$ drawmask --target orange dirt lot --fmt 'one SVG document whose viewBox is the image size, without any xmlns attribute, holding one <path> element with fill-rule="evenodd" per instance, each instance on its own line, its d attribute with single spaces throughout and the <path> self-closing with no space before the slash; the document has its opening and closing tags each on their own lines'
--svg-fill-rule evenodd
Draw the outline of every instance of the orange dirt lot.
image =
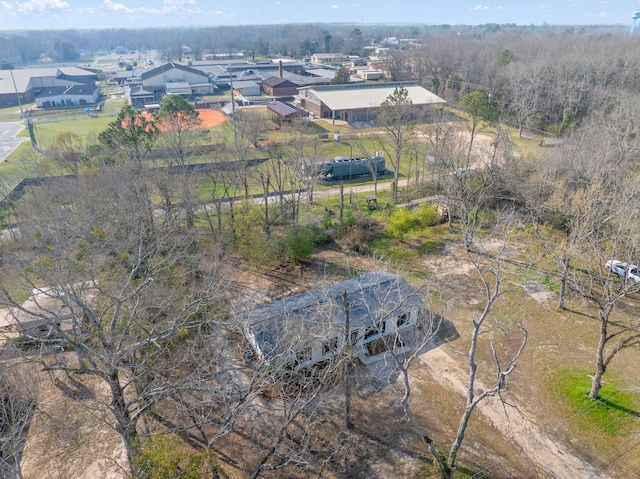
<svg viewBox="0 0 640 479">
<path fill-rule="evenodd" d="M 198 109 L 199 117 L 202 122 L 202 127 L 206 128 L 220 125 L 226 122 L 229 118 L 225 114 L 218 110 L 212 109 Z"/>
<path fill-rule="evenodd" d="M 199 118 L 201 121 L 201 128 L 206 128 L 220 125 L 228 121 L 228 117 L 225 114 L 218 110 L 212 109 L 196 109 L 199 113 Z M 147 119 L 151 119 L 152 115 L 148 113 L 143 114 Z M 158 125 L 158 127 L 162 132 L 163 129 L 162 124 Z"/>
</svg>

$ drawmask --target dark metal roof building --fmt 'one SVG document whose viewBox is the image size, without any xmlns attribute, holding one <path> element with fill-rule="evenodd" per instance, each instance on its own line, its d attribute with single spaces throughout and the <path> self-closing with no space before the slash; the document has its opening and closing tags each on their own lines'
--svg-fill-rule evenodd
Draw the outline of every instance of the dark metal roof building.
<svg viewBox="0 0 640 479">
<path fill-rule="evenodd" d="M 295 357 L 295 364 L 301 366 L 312 364 L 326 359 L 336 353 L 344 343 L 347 310 L 349 317 L 349 337 L 361 359 L 367 363 L 366 357 L 373 359 L 366 349 L 366 344 L 384 335 L 395 334 L 398 329 L 414 325 L 423 303 L 416 291 L 401 276 L 381 271 L 376 271 L 326 287 L 318 288 L 259 307 L 247 313 L 244 319 L 245 335 L 261 359 L 271 360 L 280 357 L 290 360 Z"/>
</svg>

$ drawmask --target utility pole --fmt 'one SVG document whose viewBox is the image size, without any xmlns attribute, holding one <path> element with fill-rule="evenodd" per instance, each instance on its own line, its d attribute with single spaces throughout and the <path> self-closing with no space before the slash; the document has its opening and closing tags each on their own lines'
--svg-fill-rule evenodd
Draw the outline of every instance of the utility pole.
<svg viewBox="0 0 640 479">
<path fill-rule="evenodd" d="M 234 139 L 234 147 L 237 151 L 237 132 L 236 128 L 235 105 L 234 93 L 233 80 L 233 74 L 230 68 L 230 65 L 228 65 L 227 70 L 229 74 L 230 78 L 231 97 L 232 109 L 232 120 Z"/>
<path fill-rule="evenodd" d="M 20 115 L 21 117 L 25 122 L 26 125 L 27 121 L 24 115 L 23 110 L 22 104 L 21 102 L 20 95 L 18 92 L 17 87 L 13 73 L 13 69 L 9 69 L 10 72 L 13 84 L 17 99 L 20 109 Z"/>
<path fill-rule="evenodd" d="M 352 347 L 350 336 L 350 317 L 349 319 L 350 306 L 347 292 L 345 290 L 342 296 L 345 318 L 344 344 L 343 349 L 346 353 L 342 358 L 343 364 L 343 375 L 345 399 L 345 427 L 348 429 L 353 429 L 353 424 L 351 421 L 351 393 L 350 370 L 351 349 Z"/>
</svg>

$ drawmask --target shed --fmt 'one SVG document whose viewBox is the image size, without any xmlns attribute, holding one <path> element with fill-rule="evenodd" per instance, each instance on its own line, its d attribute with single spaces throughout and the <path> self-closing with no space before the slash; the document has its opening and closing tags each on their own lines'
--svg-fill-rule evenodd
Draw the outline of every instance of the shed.
<svg viewBox="0 0 640 479">
<path fill-rule="evenodd" d="M 245 337 L 261 360 L 272 362 L 280 361 L 297 369 L 325 361 L 336 355 L 349 343 L 351 353 L 366 364 L 384 358 L 390 344 L 398 352 L 404 352 L 406 347 L 402 336 L 410 333 L 415 326 L 423 303 L 416 291 L 399 275 L 377 270 L 327 287 L 318 288 L 247 311 L 242 319 Z"/>
<path fill-rule="evenodd" d="M 285 103 L 279 101 L 275 101 L 267 105 L 267 109 L 268 109 L 271 115 L 271 119 L 279 123 L 299 116 L 301 112 L 297 109 Z"/>
</svg>

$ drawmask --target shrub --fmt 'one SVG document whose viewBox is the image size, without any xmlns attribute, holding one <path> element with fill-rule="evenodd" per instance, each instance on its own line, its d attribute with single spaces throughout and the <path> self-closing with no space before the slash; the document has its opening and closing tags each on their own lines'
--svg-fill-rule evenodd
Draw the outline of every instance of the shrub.
<svg viewBox="0 0 640 479">
<path fill-rule="evenodd" d="M 424 204 L 415 209 L 415 213 L 419 220 L 420 225 L 424 228 L 425 227 L 438 225 L 441 221 L 441 215 L 433 205 L 429 204 Z"/>
<path fill-rule="evenodd" d="M 385 230 L 393 237 L 402 239 L 408 233 L 419 225 L 419 219 L 414 212 L 404 208 L 395 211 L 391 214 Z"/>
<path fill-rule="evenodd" d="M 299 264 L 309 260 L 314 250 L 314 244 L 312 231 L 307 228 L 294 228 L 289 230 L 287 235 L 281 240 L 281 247 L 284 258 L 286 261 L 294 264 Z"/>
</svg>

